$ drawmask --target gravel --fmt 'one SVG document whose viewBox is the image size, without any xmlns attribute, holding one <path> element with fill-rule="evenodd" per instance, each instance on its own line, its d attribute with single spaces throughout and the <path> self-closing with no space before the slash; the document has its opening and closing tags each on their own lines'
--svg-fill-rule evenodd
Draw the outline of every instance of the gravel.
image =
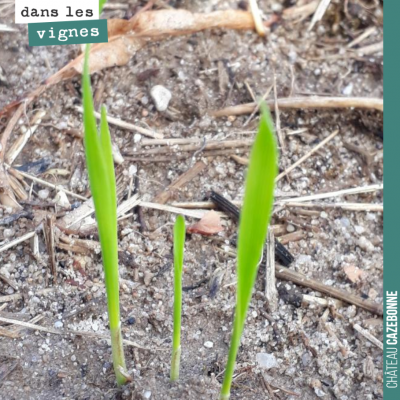
<svg viewBox="0 0 400 400">
<path fill-rule="evenodd" d="M 161 85 L 157 85 L 153 87 L 152 86 L 150 93 L 151 96 L 155 104 L 157 110 L 161 112 L 166 111 L 168 107 L 170 101 L 172 97 L 172 94 L 168 89 Z"/>
</svg>

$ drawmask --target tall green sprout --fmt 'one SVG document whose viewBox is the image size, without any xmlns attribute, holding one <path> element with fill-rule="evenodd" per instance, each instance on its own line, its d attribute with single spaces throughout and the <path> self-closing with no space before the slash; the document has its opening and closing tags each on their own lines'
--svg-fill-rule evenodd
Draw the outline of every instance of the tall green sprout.
<svg viewBox="0 0 400 400">
<path fill-rule="evenodd" d="M 173 332 L 173 342 L 170 377 L 171 381 L 175 381 L 179 379 L 180 360 L 181 352 L 180 338 L 181 330 L 181 319 L 182 297 L 182 275 L 184 251 L 185 235 L 185 221 L 183 216 L 179 215 L 176 220 L 174 227 L 174 303 L 174 310 L 173 319 L 174 323 Z"/>
<path fill-rule="evenodd" d="M 237 354 L 254 285 L 264 245 L 273 204 L 273 200 L 278 157 L 273 125 L 269 112 L 264 106 L 258 133 L 251 153 L 245 188 L 244 200 L 240 218 L 238 240 L 237 273 L 238 282 L 237 287 L 236 309 L 229 353 L 224 379 L 220 395 L 220 400 L 228 400 L 230 396 L 230 391 Z"/>
<path fill-rule="evenodd" d="M 86 45 L 86 49 L 82 85 L 83 90 L 84 126 L 85 133 L 84 140 L 88 172 L 92 196 L 94 203 L 102 252 L 106 288 L 107 294 L 109 322 L 110 326 L 113 363 L 118 385 L 122 385 L 127 382 L 127 377 L 121 332 L 120 318 L 119 295 L 118 252 L 116 188 L 110 133 L 106 117 L 106 110 L 103 105 L 101 112 L 100 133 L 98 130 L 95 119 L 93 101 L 89 71 L 89 57 L 90 45 Z"/>
</svg>

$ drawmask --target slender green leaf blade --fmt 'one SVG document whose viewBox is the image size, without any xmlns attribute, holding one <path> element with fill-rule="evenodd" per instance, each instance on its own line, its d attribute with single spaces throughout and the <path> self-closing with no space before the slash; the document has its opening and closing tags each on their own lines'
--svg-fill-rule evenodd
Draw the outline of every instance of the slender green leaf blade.
<svg viewBox="0 0 400 400">
<path fill-rule="evenodd" d="M 112 155 L 111 140 L 107 122 L 105 109 L 103 107 L 100 128 L 100 136 L 97 130 L 96 122 L 94 116 L 93 98 L 91 89 L 88 63 L 89 45 L 87 45 L 83 77 L 83 104 L 84 108 L 85 148 L 89 178 L 92 195 L 94 203 L 97 222 L 102 251 L 109 310 L 110 329 L 118 328 L 120 319 L 119 310 L 118 256 L 115 177 Z"/>
<path fill-rule="evenodd" d="M 245 188 L 244 202 L 241 213 L 239 229 L 237 271 L 238 279 L 237 290 L 236 309 L 230 347 L 223 384 L 220 395 L 220 400 L 228 400 L 230 396 L 230 391 L 236 358 L 242 334 L 254 284 L 266 236 L 272 208 L 276 173 L 277 175 L 277 149 L 271 117 L 266 107 L 262 107 L 262 112 L 259 130 L 251 154 Z"/>
<path fill-rule="evenodd" d="M 89 60 L 90 45 L 86 45 L 84 65 L 82 80 L 83 98 L 83 107 L 84 111 L 83 116 L 85 132 L 85 140 L 89 146 L 84 146 L 86 147 L 95 148 L 96 153 L 100 152 L 98 140 L 97 139 L 98 135 L 96 121 L 94 115 L 94 109 L 93 102 L 90 79 L 89 66 Z"/>
<path fill-rule="evenodd" d="M 185 220 L 182 215 L 178 215 L 174 227 L 174 265 L 175 271 L 180 274 L 182 273 L 183 263 L 184 247 L 186 231 L 185 228 Z"/>
<path fill-rule="evenodd" d="M 104 171 L 104 175 L 97 178 L 98 182 L 101 187 L 101 192 L 96 196 L 92 193 L 95 202 L 96 210 L 96 215 L 98 223 L 100 240 L 101 239 L 104 268 L 107 282 L 106 287 L 109 300 L 109 306 L 113 311 L 110 317 L 110 326 L 118 326 L 120 321 L 119 310 L 119 286 L 118 263 L 118 245 L 117 222 L 117 210 L 116 189 L 114 165 L 113 161 L 111 140 L 105 107 L 103 106 L 101 111 L 100 134 L 99 139 L 102 151 L 102 168 L 98 169 Z"/>
<path fill-rule="evenodd" d="M 182 275 L 184 251 L 185 235 L 185 221 L 183 216 L 178 215 L 174 227 L 174 327 L 173 344 L 173 348 L 176 349 L 180 346 L 181 314 L 182 292 Z"/>
<path fill-rule="evenodd" d="M 86 48 L 82 80 L 85 136 L 84 141 L 89 179 L 95 210 L 102 252 L 106 287 L 113 359 L 114 368 L 118 386 L 126 384 L 127 378 L 121 331 L 119 303 L 118 245 L 116 201 L 116 191 L 115 176 L 110 135 L 105 108 L 102 108 L 100 127 L 100 134 L 98 133 L 94 114 L 93 98 L 90 81 L 89 68 L 89 60 L 90 44 Z"/>
<path fill-rule="evenodd" d="M 100 143 L 104 159 L 104 165 L 107 170 L 106 174 L 104 178 L 108 178 L 109 180 L 108 184 L 112 193 L 116 193 L 116 188 L 114 166 L 114 162 L 112 152 L 112 148 L 111 137 L 108 124 L 107 117 L 107 113 L 104 104 L 101 109 L 100 132 Z M 116 196 L 111 196 L 110 200 L 114 201 L 114 209 L 116 210 Z M 115 213 L 115 219 L 116 217 L 116 212 Z"/>
<path fill-rule="evenodd" d="M 240 220 L 238 243 L 238 259 L 237 272 L 238 276 L 237 297 L 237 314 L 239 322 L 244 322 L 250 301 L 251 295 L 264 245 L 273 204 L 275 181 L 277 173 L 277 149 L 273 126 L 269 112 L 264 108 L 262 114 L 259 130 L 252 151 L 246 180 L 244 200 Z"/>
<path fill-rule="evenodd" d="M 172 382 L 179 379 L 180 360 L 181 350 L 180 342 L 181 330 L 181 319 L 182 297 L 182 276 L 184 252 L 185 234 L 186 236 L 185 221 L 183 216 L 179 215 L 176 220 L 174 227 L 174 293 L 173 332 L 173 345 L 172 349 L 171 372 L 170 377 Z"/>
</svg>

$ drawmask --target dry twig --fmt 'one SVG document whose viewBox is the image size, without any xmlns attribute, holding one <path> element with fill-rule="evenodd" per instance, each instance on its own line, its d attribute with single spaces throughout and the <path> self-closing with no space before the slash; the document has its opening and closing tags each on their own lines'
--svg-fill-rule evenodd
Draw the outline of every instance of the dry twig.
<svg viewBox="0 0 400 400">
<path fill-rule="evenodd" d="M 261 15 L 260 11 L 258 7 L 257 0 L 249 0 L 249 2 L 250 10 L 253 16 L 255 27 L 256 30 L 259 35 L 263 37 L 266 35 L 266 31 L 262 21 Z"/>
<path fill-rule="evenodd" d="M 34 231 L 25 234 L 5 244 L 1 247 L 0 248 L 0 253 L 13 247 L 18 244 L 27 240 L 31 238 L 35 235 L 36 232 Z"/>
<path fill-rule="evenodd" d="M 12 339 L 19 338 L 20 336 L 19 334 L 11 331 L 0 326 L 0 336 L 2 336 L 7 337 Z"/>
<path fill-rule="evenodd" d="M 280 236 L 279 239 L 280 243 L 284 245 L 288 243 L 297 241 L 302 240 L 305 236 L 305 235 L 304 231 L 300 230 L 297 230 L 297 231 Z"/>
<path fill-rule="evenodd" d="M 283 204 L 295 202 L 296 203 L 304 202 L 334 197 L 338 197 L 348 195 L 373 192 L 383 190 L 383 184 L 375 184 L 353 188 L 340 190 L 333 192 L 320 193 L 306 196 L 296 197 L 298 198 L 281 199 L 277 204 L 283 205 Z"/>
<path fill-rule="evenodd" d="M 322 19 L 326 11 L 330 4 L 331 0 L 320 0 L 319 4 L 314 14 L 310 24 L 308 28 L 308 31 L 311 31 L 316 23 Z"/>
<path fill-rule="evenodd" d="M 241 148 L 249 148 L 253 144 L 253 140 L 246 139 L 244 140 L 233 140 L 221 141 L 217 140 L 209 141 L 204 144 L 203 141 L 198 141 L 197 143 L 184 145 L 167 146 L 160 147 L 151 149 L 146 149 L 129 153 L 125 152 L 124 155 L 130 155 L 134 157 L 146 156 L 150 155 L 161 154 L 167 154 L 171 153 L 174 154 L 178 152 L 189 152 L 199 150 L 203 151 L 216 150 L 232 149 Z M 132 157 L 127 157 L 128 160 Z"/>
<path fill-rule="evenodd" d="M 383 315 L 383 308 L 382 304 L 378 304 L 367 300 L 365 300 L 360 297 L 326 285 L 316 280 L 309 278 L 302 274 L 291 269 L 279 265 L 276 269 L 276 276 L 280 279 L 291 281 L 296 284 L 302 286 L 311 288 L 327 295 L 344 301 L 345 302 L 355 305 L 378 315 Z"/>
<path fill-rule="evenodd" d="M 127 156 L 125 158 L 130 161 L 140 162 L 147 163 L 160 163 L 169 162 L 177 160 L 188 159 L 188 153 L 175 153 L 172 158 L 170 155 L 150 157 L 140 156 L 139 157 Z M 192 158 L 196 158 L 197 155 L 204 158 L 209 157 L 226 156 L 230 157 L 234 154 L 247 153 L 249 152 L 249 147 L 243 147 L 243 148 L 216 150 L 207 150 L 199 154 L 202 150 L 200 149 L 193 154 Z"/>
<path fill-rule="evenodd" d="M 0 280 L 4 281 L 4 282 L 16 291 L 18 290 L 18 288 L 16 284 L 11 280 L 1 273 L 0 274 Z"/>
<path fill-rule="evenodd" d="M 0 299 L 0 303 L 5 303 L 13 301 L 15 301 L 23 299 L 24 295 L 21 293 L 14 293 L 16 294 L 1 296 Z M 46 295 L 54 291 L 54 288 L 48 288 L 37 291 L 35 294 L 37 296 Z"/>
<path fill-rule="evenodd" d="M 12 165 L 15 160 L 21 152 L 31 136 L 32 136 L 40 124 L 43 118 L 46 114 L 46 112 L 40 109 L 34 116 L 30 122 L 28 128 L 24 127 L 21 128 L 22 134 L 12 145 L 7 153 L 6 158 L 6 162 L 11 165 Z"/>
<path fill-rule="evenodd" d="M 309 152 L 294 163 L 284 171 L 281 173 L 276 177 L 276 181 L 278 181 L 288 174 L 306 160 L 313 154 L 318 150 L 321 148 L 336 136 L 339 132 L 339 130 L 337 130 L 323 140 L 317 145 Z"/>
<path fill-rule="evenodd" d="M 366 330 L 362 328 L 359 324 L 354 324 L 353 327 L 354 329 L 372 343 L 380 349 L 383 350 L 383 343 L 377 339 L 371 334 Z"/>
<path fill-rule="evenodd" d="M 327 318 L 328 318 L 330 312 L 329 308 L 327 308 L 324 313 L 323 315 L 320 319 L 320 324 L 329 334 L 336 342 L 343 356 L 343 357 L 347 357 L 349 353 L 349 351 L 343 344 L 334 331 L 327 322 Z"/>
<path fill-rule="evenodd" d="M 195 177 L 199 174 L 206 168 L 206 164 L 201 161 L 199 161 L 192 167 L 180 176 L 164 190 L 153 198 L 153 203 L 165 204 L 172 196 L 174 191 L 184 186 Z"/>
<path fill-rule="evenodd" d="M 271 91 L 274 87 L 274 85 L 270 86 L 259 101 L 252 104 L 255 104 L 254 108 L 247 120 L 244 122 L 243 127 L 247 126 L 253 118 L 255 114 L 259 111 L 261 106 L 265 100 L 266 100 L 269 95 Z"/>
<path fill-rule="evenodd" d="M 169 212 L 171 213 L 178 214 L 198 219 L 200 219 L 209 211 L 205 210 L 192 210 L 181 208 L 173 207 L 171 206 L 158 203 L 146 202 L 140 201 L 139 205 L 142 207 L 152 209 Z M 222 214 L 219 215 L 224 216 L 226 215 L 221 213 Z"/>
<path fill-rule="evenodd" d="M 347 44 L 347 48 L 351 48 L 359 44 L 364 40 L 373 34 L 377 32 L 377 28 L 376 26 L 372 26 L 364 31 L 364 32 L 349 43 Z"/>
<path fill-rule="evenodd" d="M 348 97 L 329 97 L 310 96 L 306 97 L 299 97 L 281 98 L 277 100 L 278 109 L 314 109 L 347 108 L 355 108 L 374 109 L 379 111 L 383 111 L 383 100 L 376 98 Z M 252 113 L 257 103 L 248 103 L 235 106 L 228 107 L 221 110 L 209 112 L 211 116 L 217 117 L 234 116 Z M 275 108 L 275 100 L 267 100 L 267 104 L 273 112 Z"/>
<path fill-rule="evenodd" d="M 20 175 L 37 183 L 50 188 L 54 189 L 58 191 L 62 191 L 71 196 L 76 198 L 80 200 L 88 200 L 85 197 L 70 191 L 64 188 L 63 186 L 59 185 L 52 184 L 44 180 L 19 170 L 15 170 L 15 169 L 6 164 L 6 166 L 9 170 L 9 171 L 17 176 Z"/>
<path fill-rule="evenodd" d="M 310 2 L 305 4 L 300 5 L 296 5 L 292 7 L 288 8 L 283 11 L 283 18 L 286 19 L 298 19 L 299 21 L 297 22 L 299 22 L 307 18 L 314 13 L 318 6 L 319 2 L 319 0 L 314 0 Z"/>
<path fill-rule="evenodd" d="M 271 312 L 276 312 L 278 305 L 278 293 L 276 288 L 275 277 L 275 238 L 271 228 L 269 228 L 267 236 L 266 251 L 266 260 L 265 267 L 266 265 L 265 284 L 265 295 L 268 302 L 269 308 Z"/>
<path fill-rule="evenodd" d="M 350 211 L 362 211 L 379 212 L 383 212 L 383 204 L 367 203 L 345 203 L 341 202 L 335 203 L 313 203 L 293 202 L 289 202 L 285 203 L 285 207 L 302 207 L 322 209 L 336 209 L 334 208 Z"/>
<path fill-rule="evenodd" d="M 44 226 L 44 233 L 46 244 L 47 250 L 49 257 L 51 271 L 53 278 L 53 283 L 56 284 L 57 282 L 57 272 L 56 255 L 55 250 L 54 227 L 54 216 L 50 214 L 46 216 L 46 220 Z"/>
<path fill-rule="evenodd" d="M 107 115 L 107 120 L 110 124 L 129 131 L 136 131 L 140 133 L 145 136 L 151 137 L 157 139 L 163 139 L 164 135 L 160 133 L 135 125 Z M 83 114 L 83 108 L 80 106 L 75 106 L 76 110 L 82 114 Z M 101 118 L 101 114 L 97 112 L 94 112 L 95 117 L 99 119 Z"/>
<path fill-rule="evenodd" d="M 336 299 L 330 298 L 325 299 L 325 298 L 318 297 L 312 296 L 306 294 L 302 294 L 302 302 L 312 305 L 317 305 L 323 307 L 328 307 L 332 305 L 336 308 L 338 309 L 343 307 L 343 305 L 342 301 Z"/>
<path fill-rule="evenodd" d="M 39 325 L 27 322 L 20 321 L 18 320 L 0 317 L 0 322 L 2 322 L 14 325 L 21 326 L 27 329 L 60 335 L 71 335 L 91 337 L 99 339 L 108 340 L 109 342 L 110 338 L 108 335 L 92 332 L 80 331 L 68 330 L 62 331 L 57 329 L 49 328 Z M 130 346 L 145 350 L 154 351 L 162 351 L 165 349 L 154 348 L 156 347 L 145 347 L 140 345 L 135 342 L 129 340 L 123 339 L 123 343 L 128 346 Z"/>
<path fill-rule="evenodd" d="M 231 158 L 238 163 L 238 164 L 247 166 L 249 163 L 249 159 L 247 158 L 241 157 L 236 155 L 232 155 Z"/>
</svg>

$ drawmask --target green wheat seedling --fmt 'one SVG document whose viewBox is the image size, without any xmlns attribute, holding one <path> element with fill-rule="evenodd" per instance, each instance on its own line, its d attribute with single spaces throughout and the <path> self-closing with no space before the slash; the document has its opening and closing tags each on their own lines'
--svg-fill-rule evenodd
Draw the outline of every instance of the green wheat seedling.
<svg viewBox="0 0 400 400">
<path fill-rule="evenodd" d="M 106 116 L 106 110 L 103 105 L 101 112 L 100 133 L 98 130 L 95 119 L 93 101 L 89 71 L 89 57 L 90 45 L 86 45 L 86 50 L 82 86 L 83 90 L 84 126 L 85 133 L 84 140 L 87 165 L 91 191 L 94 203 L 102 252 L 106 288 L 108 304 L 108 310 L 114 368 L 118 385 L 122 385 L 127 382 L 127 377 L 121 332 L 119 298 L 118 249 L 117 224 L 116 186 L 110 134 Z"/>
<path fill-rule="evenodd" d="M 183 216 L 179 215 L 176 220 L 174 227 L 174 294 L 173 333 L 173 342 L 170 377 L 171 381 L 175 381 L 179 379 L 181 348 L 180 342 L 181 328 L 182 289 L 182 275 L 185 239 L 185 221 Z"/>
<path fill-rule="evenodd" d="M 228 400 L 230 396 L 230 391 L 237 354 L 254 285 L 264 245 L 273 204 L 275 181 L 277 170 L 277 149 L 272 121 L 268 111 L 264 106 L 258 133 L 251 153 L 248 172 L 246 180 L 244 200 L 240 218 L 238 238 L 237 273 L 238 282 L 237 287 L 236 308 L 230 347 L 223 384 L 220 395 L 220 400 Z"/>
</svg>

